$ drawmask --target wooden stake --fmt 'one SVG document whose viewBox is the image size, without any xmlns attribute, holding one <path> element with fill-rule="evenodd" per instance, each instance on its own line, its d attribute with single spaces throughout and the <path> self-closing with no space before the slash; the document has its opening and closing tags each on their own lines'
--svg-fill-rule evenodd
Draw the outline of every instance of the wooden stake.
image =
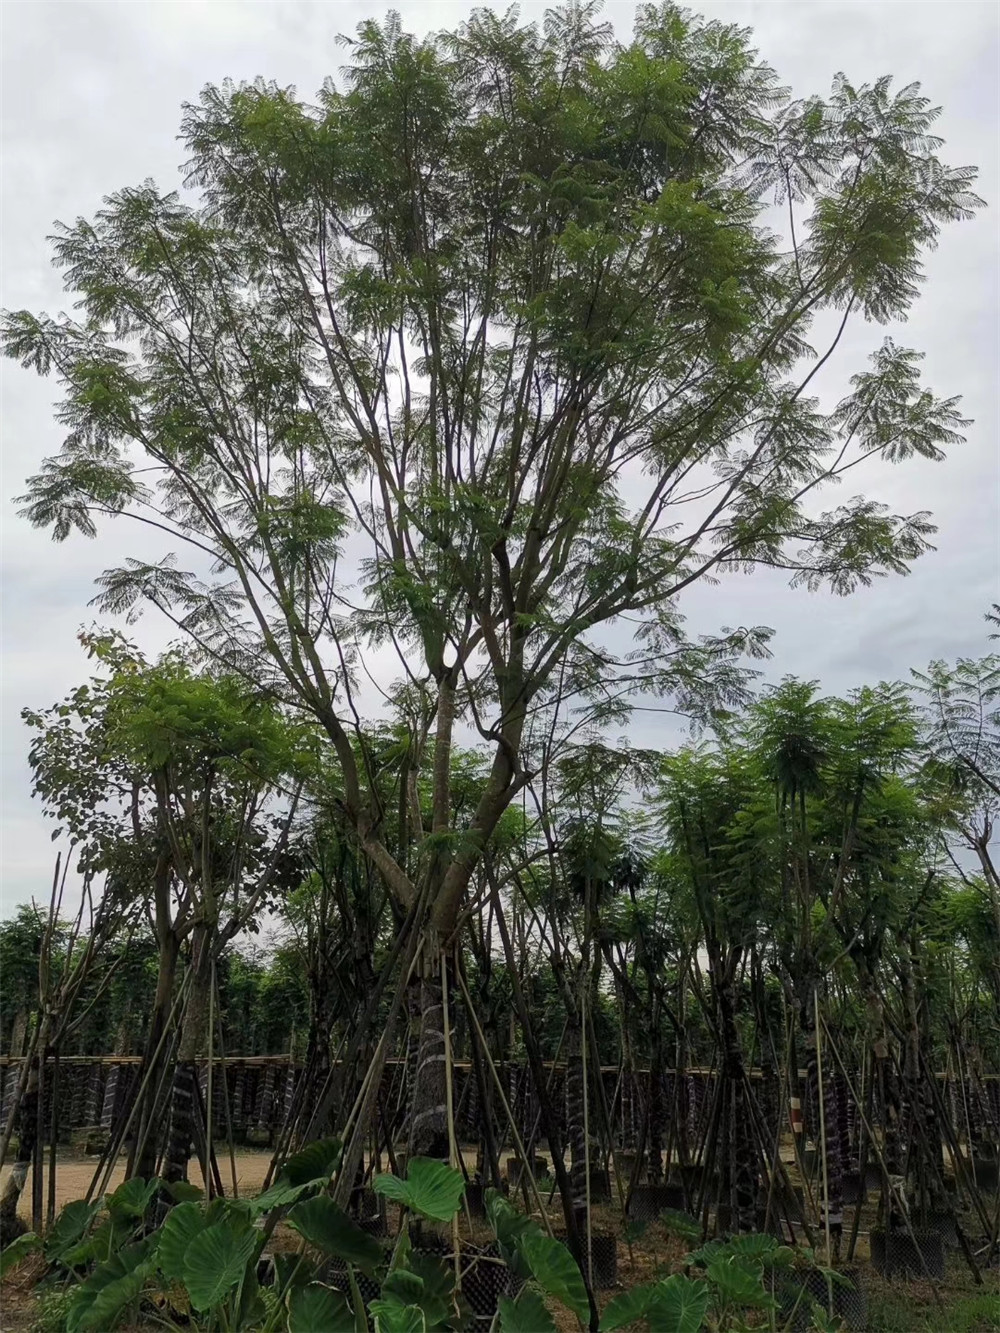
<svg viewBox="0 0 1000 1333">
<path fill-rule="evenodd" d="M 446 1104 L 450 1167 L 461 1171 L 459 1155 L 455 1132 L 454 1107 L 454 1095 L 447 966 L 446 952 L 441 949 L 440 960 L 445 1056 Z M 458 1210 L 455 1211 L 451 1223 L 456 1297 L 461 1289 L 461 1267 Z"/>
<path fill-rule="evenodd" d="M 205 1174 L 206 1196 L 211 1200 L 212 1194 L 208 1174 L 213 1155 L 214 1087 L 213 1066 L 214 1052 L 215 1006 L 216 982 L 215 959 L 213 954 L 211 959 L 208 1025 L 208 1061 L 206 1085 L 205 1132 L 206 1138 L 206 1161 Z"/>
</svg>

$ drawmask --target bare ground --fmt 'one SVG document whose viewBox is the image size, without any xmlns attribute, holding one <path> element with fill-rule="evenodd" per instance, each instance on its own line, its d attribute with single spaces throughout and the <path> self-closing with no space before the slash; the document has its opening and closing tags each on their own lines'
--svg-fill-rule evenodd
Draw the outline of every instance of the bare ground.
<svg viewBox="0 0 1000 1333">
<path fill-rule="evenodd" d="M 97 1156 L 61 1151 L 57 1156 L 56 1177 L 56 1212 L 68 1201 L 85 1197 L 99 1163 Z M 236 1179 L 239 1195 L 251 1195 L 260 1191 L 271 1157 L 269 1149 L 256 1150 L 240 1146 L 235 1153 Z M 219 1167 L 226 1194 L 232 1194 L 232 1170 L 228 1151 L 222 1150 L 219 1154 Z M 19 1212 L 26 1221 L 30 1221 L 32 1183 L 30 1173 L 21 1197 Z M 194 1185 L 203 1186 L 204 1182 L 198 1159 L 192 1159 L 189 1168 L 189 1178 Z M 114 1168 L 108 1188 L 112 1189 L 124 1179 L 125 1162 L 123 1157 Z M 48 1184 L 48 1169 L 43 1172 L 43 1199 L 47 1198 Z M 0 1174 L 0 1191 L 8 1176 L 10 1167 L 5 1167 Z"/>
</svg>

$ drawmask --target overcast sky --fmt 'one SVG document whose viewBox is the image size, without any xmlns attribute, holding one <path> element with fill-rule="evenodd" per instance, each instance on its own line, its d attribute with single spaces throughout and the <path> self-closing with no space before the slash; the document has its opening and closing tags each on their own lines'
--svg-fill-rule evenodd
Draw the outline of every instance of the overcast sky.
<svg viewBox="0 0 1000 1333">
<path fill-rule="evenodd" d="M 770 674 L 814 677 L 830 692 L 881 679 L 902 678 L 931 659 L 984 652 L 983 611 L 1000 596 L 1000 454 L 997 383 L 1000 298 L 998 167 L 1000 8 L 995 1 L 867 0 L 705 3 L 695 10 L 752 27 L 762 55 L 797 94 L 825 93 L 839 69 L 857 83 L 891 72 L 901 85 L 915 79 L 944 111 L 936 131 L 945 138 L 944 161 L 981 167 L 980 192 L 992 207 L 970 222 L 949 228 L 928 263 L 926 292 L 896 340 L 926 352 L 925 379 L 938 393 L 962 395 L 964 415 L 975 418 L 967 443 L 941 465 L 920 461 L 868 470 L 863 489 L 901 512 L 930 508 L 939 527 L 935 552 L 921 559 L 910 578 L 886 580 L 847 599 L 786 589 L 781 578 L 756 575 L 693 591 L 684 604 L 692 629 L 711 631 L 724 624 L 768 623 L 777 630 Z M 57 312 L 66 302 L 45 241 L 53 222 L 91 214 L 109 192 L 151 176 L 162 188 L 178 183 L 180 105 L 208 82 L 264 76 L 296 87 L 307 100 L 345 59 L 334 38 L 380 10 L 365 4 L 206 0 L 47 3 L 43 0 L 2 0 L 2 305 Z M 94 616 L 87 606 L 97 574 L 137 550 L 134 532 L 124 524 L 58 546 L 16 517 L 11 499 L 61 439 L 52 415 L 55 385 L 6 362 L 2 367 L 3 674 L 2 679 L 3 807 L 0 916 L 31 896 L 46 896 L 53 856 L 49 830 L 30 796 L 22 706 L 45 707 L 85 678 L 90 667 L 74 636 Z M 417 31 L 454 26 L 468 13 L 465 4 L 399 3 L 405 26 Z M 884 332 L 862 328 L 841 348 L 830 384 L 833 396 Z M 604 10 L 622 39 L 630 35 L 633 6 L 612 1 Z M 149 618 L 134 632 L 149 652 L 167 641 Z M 541 17 L 543 3 L 526 3 L 522 17 Z M 643 732 L 643 744 L 657 743 L 655 729 Z"/>
</svg>

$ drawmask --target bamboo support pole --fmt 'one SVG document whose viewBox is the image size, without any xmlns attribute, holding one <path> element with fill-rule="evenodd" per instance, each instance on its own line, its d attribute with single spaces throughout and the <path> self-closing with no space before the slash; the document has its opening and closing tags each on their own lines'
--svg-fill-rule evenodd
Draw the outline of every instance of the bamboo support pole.
<svg viewBox="0 0 1000 1333">
<path fill-rule="evenodd" d="M 831 1240 L 829 1206 L 829 1191 L 825 1113 L 825 1096 L 822 1057 L 821 1022 L 818 988 L 813 989 L 818 1091 L 818 1102 L 822 1179 L 825 1247 L 826 1253 L 826 1266 L 831 1268 Z"/>
</svg>

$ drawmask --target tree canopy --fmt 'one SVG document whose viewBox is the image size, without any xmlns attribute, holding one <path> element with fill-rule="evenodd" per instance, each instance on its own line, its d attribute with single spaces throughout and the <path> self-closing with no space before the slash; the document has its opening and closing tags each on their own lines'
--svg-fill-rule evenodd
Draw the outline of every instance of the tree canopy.
<svg viewBox="0 0 1000 1333">
<path fill-rule="evenodd" d="M 954 398 L 938 397 L 919 381 L 919 353 L 886 340 L 832 410 L 821 407 L 818 377 L 852 319 L 886 323 L 906 316 L 940 227 L 975 210 L 974 170 L 946 166 L 931 130 L 937 113 L 917 87 L 836 81 L 828 97 L 791 98 L 739 27 L 699 19 L 671 4 L 640 7 L 631 41 L 617 41 L 593 3 L 570 3 L 534 25 L 478 9 L 457 30 L 416 37 L 392 14 L 347 40 L 348 64 L 311 105 L 267 81 L 207 87 L 182 117 L 189 192 L 183 198 L 147 183 L 118 191 L 92 219 L 59 226 L 53 244 L 78 316 L 6 315 L 6 352 L 62 382 L 66 445 L 30 482 L 24 512 L 60 539 L 122 514 L 162 531 L 166 554 L 153 564 L 133 559 L 103 575 L 102 607 L 119 614 L 152 602 L 226 670 L 264 676 L 277 695 L 317 718 L 334 745 L 354 833 L 404 904 L 420 888 L 387 848 L 360 731 L 358 695 L 371 645 L 394 648 L 409 693 L 422 700 L 413 764 L 435 760 L 432 835 L 448 833 L 448 760 L 456 717 L 492 746 L 491 773 L 468 827 L 428 864 L 437 926 L 452 922 L 483 844 L 532 769 L 531 745 L 564 700 L 613 713 L 638 689 L 680 693 L 686 707 L 717 708 L 739 694 L 731 660 L 763 649 L 763 631 L 743 629 L 689 644 L 677 598 L 695 580 L 765 565 L 787 570 L 793 582 L 843 593 L 886 572 L 902 572 L 930 541 L 928 514 L 902 515 L 861 494 L 825 509 L 823 495 L 867 458 L 940 457 L 965 426 Z M 613 651 L 605 627 L 624 623 L 627 648 Z"/>
</svg>

